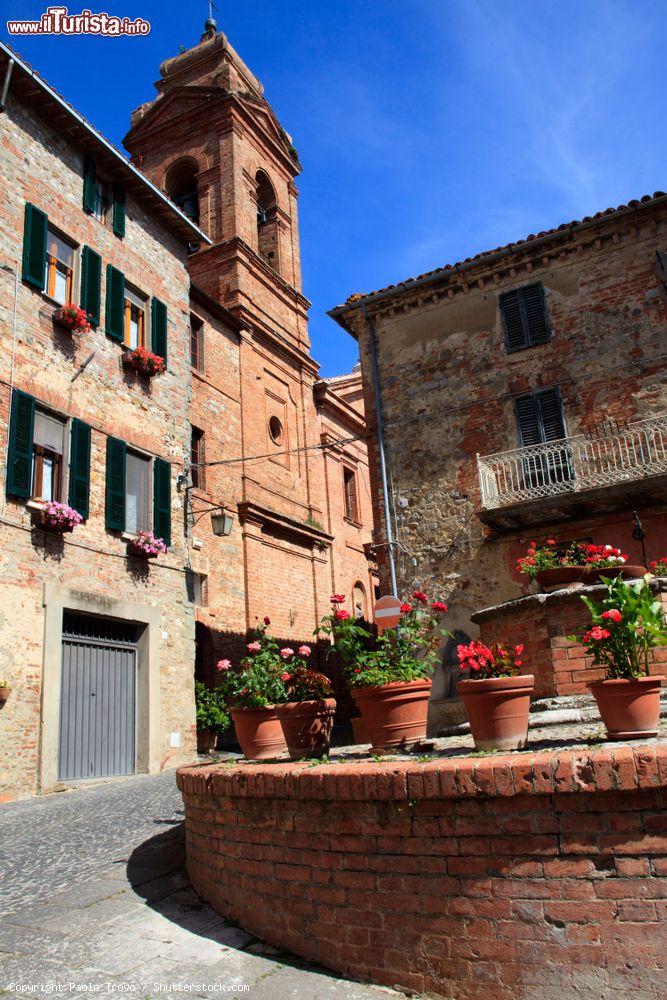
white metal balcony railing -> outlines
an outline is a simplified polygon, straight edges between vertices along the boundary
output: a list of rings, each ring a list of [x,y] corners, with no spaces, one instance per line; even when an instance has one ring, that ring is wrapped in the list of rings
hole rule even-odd
[[[593,437],[579,435],[542,444],[477,457],[482,506],[488,510],[512,504],[621,483],[667,473],[667,414],[632,424],[616,432]]]

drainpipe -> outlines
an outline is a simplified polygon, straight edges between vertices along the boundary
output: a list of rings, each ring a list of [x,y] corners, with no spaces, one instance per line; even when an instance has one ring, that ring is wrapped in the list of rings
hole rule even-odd
[[[383,422],[377,359],[376,334],[374,322],[367,314],[365,303],[362,303],[362,312],[369,329],[369,334],[376,418],[378,437],[378,445],[382,488],[383,492],[383,503],[392,594],[397,597],[397,582],[394,555],[394,543],[389,503],[389,495],[384,441]]]
[[[5,111],[10,81],[15,63],[14,59],[10,58],[8,62],[1,94],[0,97],[0,113]]]

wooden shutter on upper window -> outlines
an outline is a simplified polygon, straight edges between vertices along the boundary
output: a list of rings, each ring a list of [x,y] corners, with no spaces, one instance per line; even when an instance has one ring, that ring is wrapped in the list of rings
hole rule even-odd
[[[527,332],[527,336],[530,346],[546,343],[551,335],[547,316],[544,289],[540,283],[525,287],[521,291],[521,297]]]
[[[31,204],[26,202],[24,217],[24,233],[22,267],[22,277],[24,281],[41,291],[45,290],[45,271],[47,244],[48,218],[46,214]]]
[[[528,347],[546,343],[550,337],[544,290],[542,284],[535,284],[501,294],[499,301],[505,332],[506,349],[509,353]]]
[[[558,440],[565,437],[565,428],[561,396],[557,387],[539,392],[538,398],[543,434],[543,440],[548,441]]]
[[[156,537],[162,538],[167,546],[171,546],[171,467],[169,463],[157,457],[154,462],[153,474],[154,486],[153,530]]]
[[[101,284],[101,257],[88,246],[83,246],[81,260],[81,276],[80,305],[87,313],[92,327],[96,328],[100,321]]]
[[[166,366],[167,360],[167,307],[157,298],[152,299],[151,316],[152,352],[164,358]]]
[[[528,345],[527,344],[518,289],[503,294],[500,298],[500,306],[504,324],[506,345],[509,352],[519,350]]]
[[[8,448],[6,489],[7,495],[28,499],[31,495],[32,477],[32,459],[35,401],[33,397],[15,388],[12,392]]]
[[[106,294],[105,317],[105,327],[107,336],[119,342],[123,342],[124,338],[125,281],[124,274],[109,264],[106,269]]]
[[[68,499],[69,505],[75,509],[86,520],[89,515],[90,465],[91,441],[91,428],[82,421],[74,418],[71,425],[69,495]]]
[[[516,413],[522,447],[542,443],[539,411],[536,396],[532,395],[519,398],[515,401]]]
[[[125,482],[126,448],[125,442],[110,436],[107,440],[106,465],[106,483],[105,522],[108,530],[125,531]]]
[[[96,176],[95,164],[91,158],[87,156],[84,159],[83,194],[83,209],[90,214],[94,214],[95,210],[96,196],[95,184]]]
[[[113,231],[115,235],[121,238],[125,237],[126,217],[126,193],[124,188],[119,184],[115,183],[113,186]]]

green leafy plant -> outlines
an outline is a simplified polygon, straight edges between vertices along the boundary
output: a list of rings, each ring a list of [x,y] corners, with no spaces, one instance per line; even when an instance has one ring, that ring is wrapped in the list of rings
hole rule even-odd
[[[227,658],[218,662],[217,668],[221,676],[220,685],[228,704],[235,708],[265,708],[288,700],[282,675],[285,671],[285,663],[295,652],[289,648],[281,650],[277,642],[268,633],[269,619],[265,618],[262,624],[254,630],[252,640],[247,646],[248,654],[235,667]]]
[[[230,719],[227,713],[224,694],[219,688],[212,690],[208,688],[201,682],[195,682],[196,726],[199,731],[208,730],[217,733],[224,733],[230,727]]]
[[[667,557],[662,557],[662,558],[652,561],[649,566],[650,572],[656,576],[667,577]]]
[[[609,679],[633,679],[649,674],[649,652],[651,648],[667,645],[667,625],[660,600],[656,600],[646,577],[639,581],[626,582],[620,578],[613,579],[601,578],[608,593],[601,602],[595,602],[586,596],[581,597],[591,615],[591,626],[582,637],[569,636],[569,640],[581,642],[593,659],[595,665],[604,667]]]
[[[288,702],[319,701],[332,697],[333,691],[329,679],[322,673],[312,669],[303,660],[294,659],[287,664],[282,676]],[[299,647],[305,649],[310,647]]]

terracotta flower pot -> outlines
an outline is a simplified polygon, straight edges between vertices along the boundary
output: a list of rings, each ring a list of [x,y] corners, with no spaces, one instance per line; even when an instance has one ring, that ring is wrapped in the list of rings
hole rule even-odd
[[[352,717],[351,721],[352,725],[354,744],[366,744],[370,742],[366,729],[364,720],[362,716],[355,717]]]
[[[458,681],[458,689],[466,710],[476,749],[481,750],[510,750],[519,749],[526,745],[531,694],[534,688],[534,675],[520,675],[516,676],[484,679],[467,679]]]
[[[218,736],[217,732],[208,729],[206,730],[197,730],[197,749],[198,753],[210,753],[215,749]]]
[[[12,690],[11,686],[0,687],[0,704],[4,704],[7,700]]]
[[[287,703],[276,706],[276,711],[291,759],[295,760],[305,757],[321,757],[328,753],[336,706],[335,698]]]
[[[631,680],[621,679],[610,679],[592,682],[589,687],[596,700],[601,717],[607,730],[607,738],[613,740],[633,739],[657,735],[660,715],[660,689],[665,677],[659,676],[649,676]]]
[[[230,713],[235,725],[237,739],[246,758],[252,760],[275,758],[285,752],[287,748],[281,725],[276,713],[275,706],[261,709],[253,709],[231,708]]]
[[[540,571],[534,576],[544,593],[560,589],[564,589],[575,584],[592,584],[598,582],[602,576],[613,578],[620,576],[626,579],[636,579],[642,577],[647,571],[645,567],[636,565],[624,564],[618,564],[617,566],[600,569],[590,569],[586,567],[557,567]]]
[[[372,750],[407,747],[426,738],[428,701],[431,688],[431,679],[408,682],[398,682],[378,687],[354,688],[351,693],[361,714],[364,727]]]

